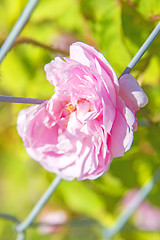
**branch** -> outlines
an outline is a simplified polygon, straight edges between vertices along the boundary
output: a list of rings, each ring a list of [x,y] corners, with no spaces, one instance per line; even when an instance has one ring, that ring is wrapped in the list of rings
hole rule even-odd
[[[35,46],[40,47],[52,52],[57,53],[61,53],[65,55],[68,55],[69,54],[68,51],[65,51],[59,48],[55,48],[57,47],[47,45],[36,40],[25,36],[18,36],[15,40],[12,46],[13,47],[19,44],[31,44]],[[7,34],[0,34],[0,46],[7,38]]]

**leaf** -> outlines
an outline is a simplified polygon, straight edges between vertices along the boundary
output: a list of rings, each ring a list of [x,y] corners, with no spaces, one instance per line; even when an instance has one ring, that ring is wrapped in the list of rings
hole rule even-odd
[[[92,29],[93,33],[93,35],[95,38],[100,47],[101,51],[112,66],[116,72],[118,76],[119,76],[128,64],[130,60],[130,54],[127,49],[121,36],[121,8],[120,4],[116,1],[108,0],[106,5],[106,1],[101,1],[101,4],[98,5],[101,10],[103,6],[103,10],[99,11],[101,15],[99,15],[99,17],[97,21],[94,25]]]
[[[147,20],[134,8],[124,2],[122,2],[122,15],[121,13],[122,19],[122,29],[124,36],[125,43],[132,54],[135,55],[135,54],[147,38],[154,27],[153,23]]]
[[[147,1],[145,0],[140,0],[138,6],[138,8],[139,12],[140,12],[145,16],[147,17],[158,14],[160,13],[160,1],[158,0]]]
[[[159,143],[160,131],[160,123],[155,123],[153,124],[152,124],[148,130],[149,130],[148,133],[147,137],[148,139],[148,140],[153,147],[153,148],[157,153],[160,157],[160,147]],[[160,163],[160,158],[159,161]]]
[[[146,70],[143,76],[143,83],[149,85],[153,86],[157,85],[158,86],[160,78],[159,79],[160,73],[160,69],[159,67],[160,63],[160,59],[156,56],[152,56],[152,58],[150,60],[149,65],[148,65]]]
[[[85,215],[93,218],[98,220],[98,219],[102,221],[105,215],[105,204],[102,199],[100,195],[98,195],[91,190],[92,189],[87,188],[84,182],[80,182],[76,180],[75,181],[69,182],[64,182],[58,187],[61,189],[61,193],[65,202],[71,210],[80,214],[85,214]]]

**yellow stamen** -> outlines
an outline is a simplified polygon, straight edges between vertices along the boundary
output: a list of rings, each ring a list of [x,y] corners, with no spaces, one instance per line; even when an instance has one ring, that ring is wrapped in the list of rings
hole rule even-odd
[[[70,103],[68,105],[67,103],[65,110],[70,113],[73,113],[71,112],[76,111],[76,107]]]

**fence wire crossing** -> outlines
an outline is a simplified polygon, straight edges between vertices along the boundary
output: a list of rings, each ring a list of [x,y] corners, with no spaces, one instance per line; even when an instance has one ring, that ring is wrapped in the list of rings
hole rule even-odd
[[[110,239],[123,228],[126,223],[136,209],[142,202],[151,191],[156,183],[160,180],[160,169],[158,169],[154,176],[143,186],[139,192],[137,197],[133,201],[131,205],[125,209],[112,226],[108,228],[101,227],[104,235],[104,239]],[[57,176],[43,195],[32,210],[26,219],[22,222],[14,216],[6,214],[0,214],[0,218],[12,221],[15,223],[14,229],[17,233],[17,240],[24,240],[26,236],[25,237],[25,233],[28,227],[33,226],[38,226],[38,224],[34,224],[33,222],[36,217],[42,208],[46,203],[57,187],[61,181],[61,177]],[[24,10],[15,24],[13,28],[7,38],[2,45],[0,49],[0,63],[1,63],[11,48],[14,42],[28,21],[32,13],[40,0],[29,0]],[[130,72],[134,67],[148,48],[160,31],[160,21],[158,24],[149,36],[145,42],[136,54],[123,72],[122,75]],[[26,98],[19,97],[5,96],[0,96],[0,102],[24,103],[29,104],[40,104],[47,100],[44,99]]]

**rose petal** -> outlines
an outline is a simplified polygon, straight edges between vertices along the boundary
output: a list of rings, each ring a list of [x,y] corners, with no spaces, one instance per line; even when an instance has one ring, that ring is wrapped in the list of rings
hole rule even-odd
[[[17,122],[17,128],[29,155],[36,160],[47,170],[55,173],[65,179],[70,180],[77,178],[78,180],[91,179],[95,179],[103,174],[108,169],[113,157],[120,157],[130,148],[133,140],[133,132],[137,123],[136,118],[136,111],[147,103],[147,97],[134,78],[129,75],[122,76],[120,79],[120,90],[118,80],[114,71],[102,54],[86,44],[78,42],[73,44],[70,49],[71,55],[70,59],[65,57],[65,61],[57,57],[55,60],[45,65],[46,76],[50,83],[55,86],[55,93],[49,100],[38,106],[31,107],[20,112]]]
[[[129,148],[130,147],[133,140],[133,131],[130,130],[130,128],[127,123],[123,115],[118,111],[117,112],[116,119],[113,125],[110,138],[110,150],[113,158],[123,156],[124,154]]]
[[[122,76],[119,80],[120,87],[119,90],[119,95],[124,101],[127,107],[135,114],[140,108],[145,106],[148,102],[148,99],[142,88],[139,85],[137,81],[133,76],[129,74],[124,74],[126,75],[122,75]]]
[[[70,58],[75,60],[80,63],[89,67],[91,67],[91,65],[95,58],[99,62],[101,67],[108,73],[113,80],[116,86],[118,87],[119,85],[116,74],[115,73],[108,61],[107,61],[103,55],[92,47],[84,43],[80,42],[76,42],[70,46]]]
[[[110,133],[114,120],[115,120],[116,112],[115,106],[113,104],[107,91],[106,90],[106,89],[103,83],[102,82],[101,93],[103,108],[103,123],[105,130],[106,133]]]

